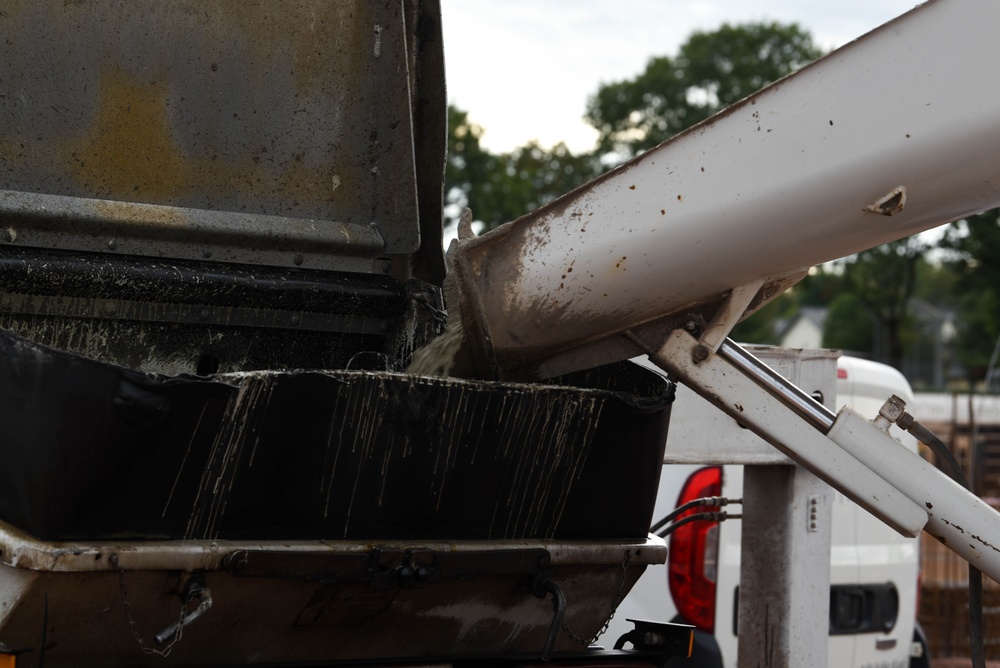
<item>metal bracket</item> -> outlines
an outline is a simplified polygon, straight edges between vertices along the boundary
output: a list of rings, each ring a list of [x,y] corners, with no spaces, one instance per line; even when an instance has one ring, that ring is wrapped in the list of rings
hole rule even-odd
[[[765,282],[763,278],[734,288],[724,300],[718,311],[700,337],[701,343],[713,352],[717,352],[720,347],[734,327],[742,317]]]
[[[723,355],[711,354],[698,361],[695,351],[704,345],[681,330],[674,330],[659,350],[650,351],[650,360],[727,414],[847,496],[903,535],[915,536],[927,522],[927,512],[846,451],[833,445],[824,434],[793,411],[771,391],[763,388]]]

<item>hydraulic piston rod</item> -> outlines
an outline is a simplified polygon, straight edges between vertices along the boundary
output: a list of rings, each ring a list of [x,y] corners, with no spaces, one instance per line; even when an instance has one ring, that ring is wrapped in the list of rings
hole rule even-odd
[[[761,387],[780,400],[790,409],[824,434],[832,428],[837,416],[831,411],[769,367],[752,356],[744,349],[727,338],[721,346],[718,353],[745,374],[750,377]]]
[[[728,414],[904,535],[913,535],[921,528],[994,579],[1000,578],[1000,513],[892,438],[888,432],[888,420],[883,427],[845,407],[836,416],[728,338],[716,354],[698,362],[692,354],[699,343],[684,332],[674,332],[659,351],[653,351],[649,358]]]

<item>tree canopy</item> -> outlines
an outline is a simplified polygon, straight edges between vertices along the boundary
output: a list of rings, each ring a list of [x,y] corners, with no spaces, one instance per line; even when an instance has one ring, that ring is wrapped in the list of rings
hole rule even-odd
[[[982,377],[985,373],[1000,335],[1000,209],[994,209],[969,218],[950,229],[942,245],[956,253],[950,264],[958,273],[957,291],[962,315],[960,322],[956,349],[961,363],[970,370],[972,377]]]
[[[468,113],[450,105],[449,110],[449,152],[445,181],[445,197],[454,223],[462,208],[469,207],[476,219],[490,229],[531,211],[580,185],[598,174],[597,162],[592,153],[575,154],[562,142],[548,149],[535,142],[531,142],[508,153],[492,154],[480,145],[483,129],[470,121]]]
[[[651,59],[643,72],[634,78],[602,85],[588,103],[585,117],[599,132],[598,148],[600,152],[626,159],[654,146],[821,56],[821,51],[813,43],[811,35],[795,24],[751,23],[734,26],[727,24],[714,31],[693,33],[674,56],[661,56]]]

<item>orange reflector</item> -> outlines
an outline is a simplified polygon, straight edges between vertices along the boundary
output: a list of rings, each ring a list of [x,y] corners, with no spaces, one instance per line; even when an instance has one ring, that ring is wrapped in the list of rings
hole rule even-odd
[[[693,653],[694,631],[692,628],[689,633],[689,645],[687,654],[687,658],[691,657]]]
[[[0,668],[16,668],[16,655],[0,653]]]

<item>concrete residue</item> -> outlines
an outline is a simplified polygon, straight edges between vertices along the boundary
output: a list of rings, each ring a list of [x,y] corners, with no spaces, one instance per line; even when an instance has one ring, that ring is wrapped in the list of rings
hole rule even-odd
[[[188,539],[210,539],[218,537],[219,525],[225,512],[230,493],[239,471],[244,466],[251,467],[259,440],[259,429],[266,416],[269,401],[274,388],[274,376],[262,375],[248,376],[228,403],[217,431],[198,487],[184,537]]]

